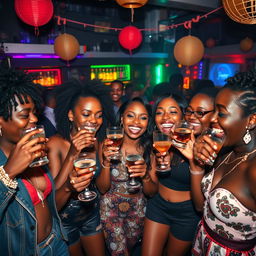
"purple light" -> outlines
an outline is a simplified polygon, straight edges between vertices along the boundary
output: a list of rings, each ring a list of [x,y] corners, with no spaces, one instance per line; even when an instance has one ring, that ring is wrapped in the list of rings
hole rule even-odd
[[[12,55],[13,58],[50,58],[48,59],[54,58],[56,59],[61,58],[57,55],[45,54],[21,54],[17,55]],[[82,58],[83,56],[84,55],[79,55],[75,58]]]

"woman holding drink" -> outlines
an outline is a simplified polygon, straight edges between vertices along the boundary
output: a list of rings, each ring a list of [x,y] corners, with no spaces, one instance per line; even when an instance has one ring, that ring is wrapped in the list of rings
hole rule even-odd
[[[154,167],[157,173],[159,184],[158,194],[148,201],[145,222],[143,237],[142,252],[143,256],[159,256],[163,255],[165,246],[167,255],[183,256],[189,251],[199,219],[198,215],[194,208],[191,198],[191,190],[189,170],[189,162],[177,149],[171,148],[170,152],[160,155],[156,154],[156,161],[168,165],[164,168]],[[159,99],[156,103],[153,111],[154,121],[156,126],[161,133],[167,136],[167,140],[174,131],[175,125],[181,121],[183,117],[183,112],[187,106],[186,101],[178,95],[170,95]],[[184,140],[181,144],[185,144]],[[164,155],[164,160],[162,160]]]
[[[192,192],[194,201],[197,209],[203,211],[203,218],[199,224],[192,252],[193,255],[239,255],[243,256],[256,254],[256,229],[255,225],[256,215],[256,191],[255,187],[256,181],[256,160],[255,162],[256,151],[256,71],[239,73],[227,80],[227,84],[220,91],[217,95],[215,101],[215,111],[211,121],[211,126],[217,129],[226,136],[224,143],[225,151],[225,155],[219,155],[214,163],[213,170],[204,176],[204,166],[199,164],[213,162],[217,155],[216,150],[218,150],[217,146],[208,135],[201,137],[195,142],[194,151],[194,157],[200,161],[194,161],[191,165]]]
[[[98,81],[94,81],[82,83],[76,80],[74,80],[60,86],[57,91],[57,104],[55,110],[58,134],[50,138],[48,143],[49,151],[49,157],[51,170],[55,180],[57,188],[66,182],[71,172],[77,177],[70,180],[71,184],[81,191],[80,185],[77,181],[80,175],[75,171],[86,168],[90,171],[84,177],[87,181],[87,187],[92,180],[95,172],[97,177],[99,169],[96,166],[98,162],[97,152],[98,148],[98,141],[104,138],[107,121],[112,119],[111,112],[112,106],[108,88],[104,86]],[[100,222],[99,207],[99,200],[95,191],[86,187],[86,191],[79,194],[72,193],[67,204],[60,212],[61,219],[68,235],[68,244],[71,255],[83,255],[83,250],[88,255],[104,256],[104,239]]]
[[[150,195],[156,192],[156,186],[152,180],[151,173],[151,146],[150,129],[149,125],[151,116],[150,109],[140,98],[135,98],[122,105],[119,111],[121,121],[123,128],[123,141],[120,147],[112,146],[114,142],[110,139],[106,139],[103,144],[102,171],[97,179],[97,186],[102,194],[101,201],[101,215],[106,243],[109,250],[112,256],[121,255],[129,255],[135,245],[140,239],[142,234],[145,211],[146,201],[145,195]],[[120,159],[118,164],[114,164],[113,159],[115,155],[119,155]]]
[[[25,74],[21,71],[7,70],[1,69],[0,74],[0,186],[0,220],[0,229],[1,235],[0,244],[1,254],[21,256],[28,255],[69,255],[57,209],[61,208],[68,198],[71,188],[71,184],[65,183],[56,192],[52,177],[49,172],[47,166],[39,166],[48,162],[46,154],[46,139],[42,128],[36,129],[37,114],[41,107],[40,88],[32,82],[33,78]],[[41,158],[41,162],[37,161]]]

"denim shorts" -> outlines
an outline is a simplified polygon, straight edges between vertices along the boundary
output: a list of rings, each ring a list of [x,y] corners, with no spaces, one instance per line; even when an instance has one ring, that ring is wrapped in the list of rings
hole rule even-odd
[[[96,234],[102,232],[102,228],[100,219],[99,206],[98,197],[94,201],[86,203],[74,199],[70,199],[68,203],[65,207],[60,213],[61,220],[64,228],[68,237],[68,244],[69,246],[77,243],[82,236],[91,236]]]
[[[191,200],[180,202],[170,202],[165,200],[157,193],[153,198],[148,200],[146,211],[146,216],[149,220],[170,226],[170,231],[173,236],[178,239],[184,241],[193,241],[193,240],[197,226],[200,220],[200,216],[198,214],[195,210],[193,204]]]
[[[60,228],[57,221],[53,219],[52,230],[51,232],[46,239],[45,239],[40,243],[37,245],[38,255],[43,256],[68,256],[69,254],[68,247],[66,241],[64,241],[62,236],[61,233]]]

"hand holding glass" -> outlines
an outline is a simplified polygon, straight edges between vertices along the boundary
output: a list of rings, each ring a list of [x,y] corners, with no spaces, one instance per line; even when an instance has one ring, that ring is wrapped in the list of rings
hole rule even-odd
[[[74,161],[74,167],[77,172],[81,170],[86,169],[89,171],[87,172],[94,172],[96,169],[96,159],[85,153],[80,153],[78,157]],[[86,186],[85,190],[78,195],[78,198],[80,201],[87,202],[94,200],[97,196],[97,193],[94,191],[89,190],[88,186],[87,188]],[[86,173],[83,174],[78,176],[80,176],[85,175]]]
[[[164,157],[170,148],[172,144],[170,137],[158,130],[153,132],[153,145],[156,150],[161,154],[161,158],[162,160],[160,164],[158,164],[158,166],[157,171],[162,172],[168,171],[169,169],[169,163],[165,163],[164,161]]]
[[[175,124],[174,129],[173,138],[172,142],[175,147],[185,148],[187,143],[191,138],[192,129],[193,129],[192,125],[188,122],[183,120]]]
[[[107,134],[107,138],[113,142],[110,146],[111,147],[118,147],[120,149],[123,139],[123,128],[118,126],[112,126],[114,127],[109,127],[106,132]],[[121,155],[120,154],[119,152],[115,152],[117,153],[113,155],[109,158],[115,160],[119,160]]]
[[[224,143],[226,137],[223,131],[223,130],[215,128],[208,128],[202,133],[201,137],[202,136],[206,135],[210,137],[214,144],[217,148],[215,149],[215,153],[218,154]],[[206,164],[210,165],[212,166],[214,162],[214,159],[211,159],[213,160],[207,162]]]
[[[125,158],[125,163],[128,169],[128,171],[130,167],[134,166],[136,161],[143,160],[143,157],[141,155],[137,154],[127,154]],[[141,184],[141,183],[137,181],[135,177],[130,177],[128,182],[127,183],[128,191],[132,193],[137,191],[140,188]]]
[[[45,133],[44,126],[42,125],[37,125],[35,126],[30,128],[24,129],[23,134],[23,136],[35,130],[40,130],[40,133],[35,134],[29,138],[31,139],[29,140],[40,137],[45,138]],[[29,167],[35,167],[44,165],[49,163],[47,156],[42,156],[44,157],[39,157],[34,159],[29,165]]]

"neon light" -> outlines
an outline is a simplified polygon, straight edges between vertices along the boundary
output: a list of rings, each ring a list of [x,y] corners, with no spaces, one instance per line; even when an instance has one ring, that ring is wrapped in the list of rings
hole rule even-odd
[[[159,64],[157,66],[156,64],[155,71],[155,84],[159,84],[159,83],[163,82],[163,65]]]

